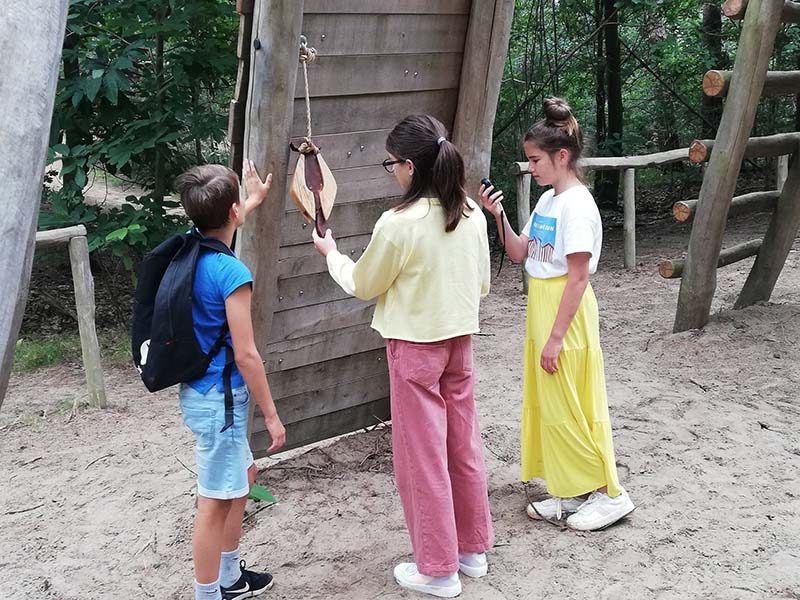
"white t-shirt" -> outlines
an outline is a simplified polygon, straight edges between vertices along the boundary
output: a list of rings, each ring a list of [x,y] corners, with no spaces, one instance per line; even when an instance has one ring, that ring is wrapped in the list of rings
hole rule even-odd
[[[579,185],[571,188],[558,195],[551,189],[542,194],[535,207],[532,215],[522,232],[528,239],[528,256],[525,262],[525,269],[529,276],[542,279],[559,277],[568,274],[567,255],[585,252],[591,253],[589,272],[595,274],[600,255],[602,242],[602,226],[599,212],[592,195],[585,186]]]

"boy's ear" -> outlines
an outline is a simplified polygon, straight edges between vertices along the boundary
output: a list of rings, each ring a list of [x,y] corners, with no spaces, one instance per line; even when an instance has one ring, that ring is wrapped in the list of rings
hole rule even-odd
[[[239,214],[242,208],[241,202],[236,202],[231,205],[229,211],[229,221],[238,222]]]

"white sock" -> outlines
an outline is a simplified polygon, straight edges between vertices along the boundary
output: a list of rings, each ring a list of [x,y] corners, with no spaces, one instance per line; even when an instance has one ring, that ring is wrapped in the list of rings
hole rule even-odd
[[[235,550],[221,553],[220,567],[219,582],[222,587],[228,588],[234,585],[239,579],[241,575],[240,560],[240,549],[236,548]]]
[[[214,583],[203,584],[199,583],[195,580],[194,584],[195,590],[195,600],[222,600],[219,581],[213,582]]]

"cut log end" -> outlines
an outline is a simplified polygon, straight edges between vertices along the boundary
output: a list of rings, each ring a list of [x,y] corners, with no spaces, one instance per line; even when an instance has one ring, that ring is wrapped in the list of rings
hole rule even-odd
[[[716,98],[724,96],[727,88],[725,75],[721,72],[716,70],[710,70],[704,75],[702,83],[703,92],[706,96]]]
[[[690,206],[687,202],[683,201],[679,201],[674,204],[672,209],[672,213],[674,218],[677,222],[685,222],[689,220],[692,214],[692,210]]]
[[[678,277],[675,263],[671,260],[663,260],[659,265],[659,273],[662,278],[670,279]]]
[[[688,155],[689,159],[692,163],[702,163],[707,161],[709,156],[708,146],[699,140],[694,140],[690,146]]]

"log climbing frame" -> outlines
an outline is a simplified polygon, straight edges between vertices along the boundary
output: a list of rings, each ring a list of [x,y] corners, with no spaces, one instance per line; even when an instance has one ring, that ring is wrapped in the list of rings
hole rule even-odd
[[[728,18],[743,20],[737,55],[733,71],[709,71],[702,82],[706,95],[725,98],[724,110],[716,139],[695,142],[689,154],[694,162],[708,162],[698,200],[676,205],[674,213],[679,220],[694,219],[686,260],[662,262],[662,276],[682,277],[674,326],[675,332],[703,327],[707,323],[716,286],[716,268],[755,255],[756,260],[734,306],[738,308],[769,299],[800,226],[800,161],[780,161],[777,191],[733,197],[743,158],[759,156],[797,155],[798,134],[783,134],[750,139],[759,101],[764,95],[800,94],[800,72],[768,72],[777,33],[782,23],[800,23],[800,3],[783,0],[726,0],[722,11]],[[763,239],[722,250],[722,243],[727,219],[731,214],[766,208],[773,209],[772,218]]]

